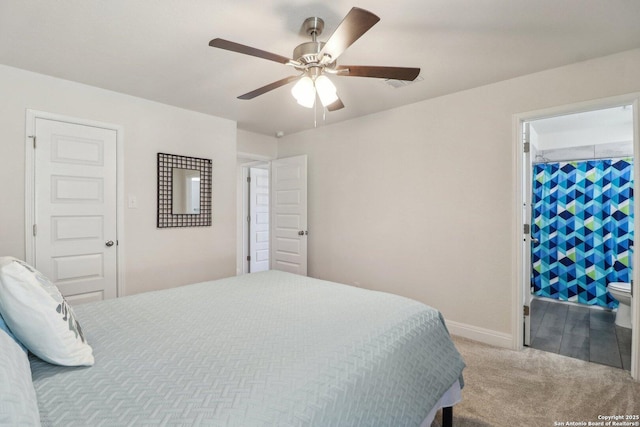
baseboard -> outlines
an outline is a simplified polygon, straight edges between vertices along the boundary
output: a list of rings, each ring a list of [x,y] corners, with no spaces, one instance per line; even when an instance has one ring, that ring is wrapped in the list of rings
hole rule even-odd
[[[458,336],[498,347],[513,349],[513,339],[512,335],[458,322],[446,320],[446,325],[451,335]]]

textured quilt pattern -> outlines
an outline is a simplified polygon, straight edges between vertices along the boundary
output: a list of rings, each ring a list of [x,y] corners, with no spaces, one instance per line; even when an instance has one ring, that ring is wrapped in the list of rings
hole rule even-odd
[[[43,426],[143,426],[147,425],[268,426],[418,426],[441,395],[460,377],[464,364],[450,339],[439,312],[413,300],[275,271],[270,271],[78,306],[75,311],[94,350],[95,366],[74,368],[53,366],[32,357],[31,363]]]

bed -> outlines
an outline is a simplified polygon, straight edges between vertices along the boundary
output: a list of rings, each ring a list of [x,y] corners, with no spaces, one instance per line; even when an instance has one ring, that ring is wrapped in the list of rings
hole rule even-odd
[[[439,311],[407,298],[276,271],[268,271],[77,306],[73,308],[96,362],[90,367],[55,366],[30,355],[30,363],[41,425],[46,426],[183,425],[228,426],[429,426],[439,408],[450,408],[461,399],[463,361],[450,338]]]

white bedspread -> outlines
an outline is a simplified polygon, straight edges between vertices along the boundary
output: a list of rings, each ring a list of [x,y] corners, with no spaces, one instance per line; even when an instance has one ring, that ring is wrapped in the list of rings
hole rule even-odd
[[[413,300],[275,271],[270,271],[78,306],[75,310],[89,343],[93,346],[96,362],[91,368],[69,368],[53,366],[32,357],[32,370],[43,425],[62,426],[170,425],[257,426],[419,426],[443,394],[460,378],[464,364],[448,335],[439,312]]]

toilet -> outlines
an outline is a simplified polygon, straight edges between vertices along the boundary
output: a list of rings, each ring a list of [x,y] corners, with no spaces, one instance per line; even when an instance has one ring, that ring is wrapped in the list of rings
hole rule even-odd
[[[630,309],[631,303],[631,287],[630,283],[620,282],[612,282],[607,285],[608,291],[619,303],[615,321],[616,325],[626,328],[631,328],[631,313]]]

